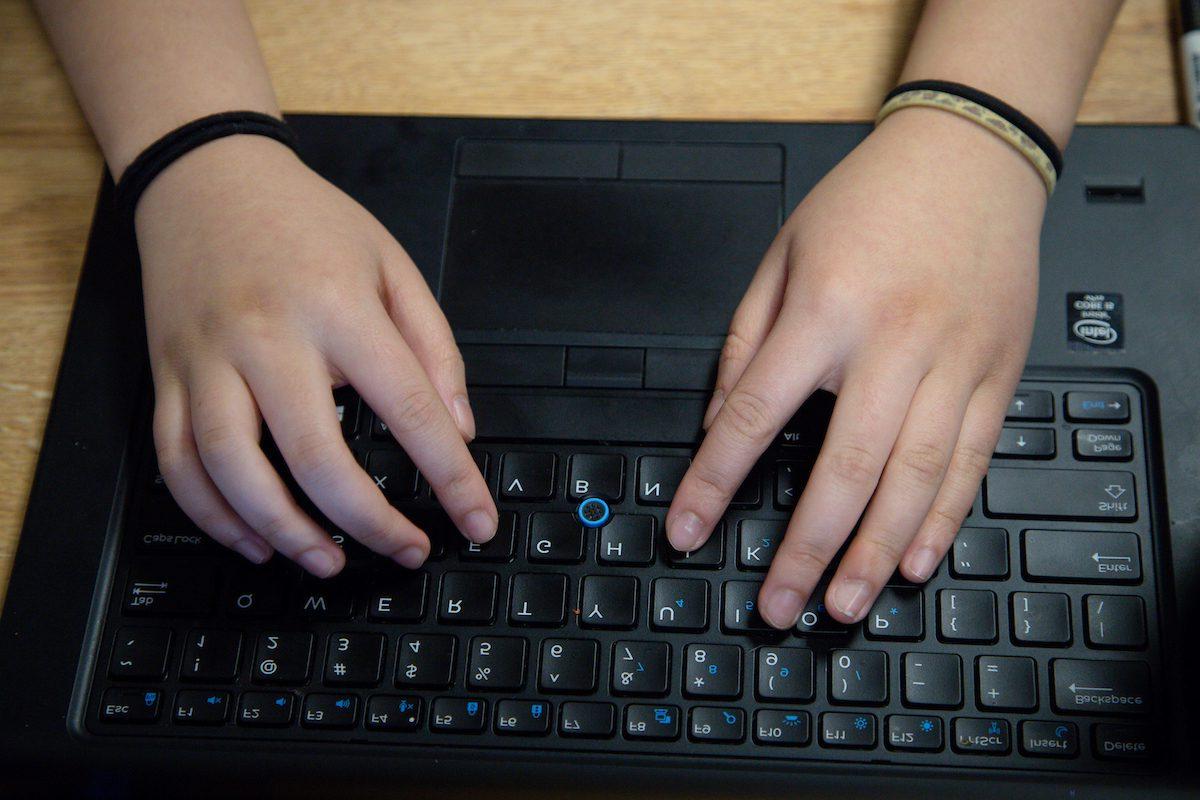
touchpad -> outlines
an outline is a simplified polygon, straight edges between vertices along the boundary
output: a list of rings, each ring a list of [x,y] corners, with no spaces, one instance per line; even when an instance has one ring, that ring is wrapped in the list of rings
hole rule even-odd
[[[616,144],[518,143],[477,152],[460,152],[440,288],[440,302],[452,325],[459,330],[501,329],[691,335],[721,335],[780,223],[782,199],[782,153],[776,146],[689,146]]]

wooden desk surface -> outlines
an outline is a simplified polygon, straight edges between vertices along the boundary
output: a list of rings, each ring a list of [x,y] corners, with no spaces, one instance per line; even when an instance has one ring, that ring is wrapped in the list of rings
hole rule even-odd
[[[920,5],[914,0],[608,0],[602,3],[537,0],[253,0],[248,4],[283,108],[292,111],[447,115],[769,120],[869,120],[898,72]],[[23,0],[0,0],[0,603],[7,584],[63,342],[102,161],[29,4]],[[1169,0],[1127,0],[1086,96],[1079,118],[1085,122],[1180,122]]]

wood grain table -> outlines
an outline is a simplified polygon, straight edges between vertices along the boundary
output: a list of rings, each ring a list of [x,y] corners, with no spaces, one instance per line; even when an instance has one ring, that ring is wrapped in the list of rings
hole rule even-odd
[[[442,115],[805,121],[870,119],[899,69],[920,5],[913,0],[416,0],[257,0],[248,4],[283,108],[289,111]],[[101,158],[31,8],[24,0],[0,0],[0,599],[6,588],[48,408],[101,170]],[[1082,122],[1173,123],[1181,121],[1169,0],[1127,0],[1086,95],[1080,116]]]

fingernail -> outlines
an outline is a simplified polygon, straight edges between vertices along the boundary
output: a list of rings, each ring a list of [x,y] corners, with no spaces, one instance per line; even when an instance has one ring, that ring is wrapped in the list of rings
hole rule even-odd
[[[453,411],[457,426],[462,434],[469,440],[474,438],[476,433],[474,418],[469,402],[466,397],[459,395],[454,398],[452,403]]]
[[[724,392],[717,388],[714,392],[707,407],[703,420],[702,427],[707,430],[722,406],[725,398]]]
[[[470,540],[479,543],[488,541],[495,535],[497,527],[497,521],[485,511],[476,510],[469,513],[464,520],[465,533]]]
[[[234,543],[231,547],[237,552],[252,562],[258,564],[264,563],[271,557],[271,551],[269,547],[263,543],[257,540],[244,538]]]
[[[671,544],[677,550],[681,552],[690,552],[698,546],[701,533],[701,520],[692,512],[688,511],[678,515],[670,526],[668,533]]]
[[[417,569],[425,562],[425,552],[420,546],[414,545],[403,549],[393,557],[396,562],[408,569]]]
[[[930,577],[937,566],[939,559],[935,551],[928,547],[924,547],[917,550],[909,560],[908,565],[909,572],[919,581],[925,581]]]
[[[767,622],[779,629],[786,629],[795,625],[801,610],[801,598],[798,592],[789,588],[780,588],[770,593],[763,609],[763,615]]]
[[[298,562],[305,570],[318,577],[322,578],[329,577],[333,572],[336,566],[333,557],[322,549],[310,549],[299,556]]]
[[[866,582],[859,580],[848,580],[840,583],[834,591],[833,604],[837,610],[852,621],[858,621],[864,610],[870,587]]]

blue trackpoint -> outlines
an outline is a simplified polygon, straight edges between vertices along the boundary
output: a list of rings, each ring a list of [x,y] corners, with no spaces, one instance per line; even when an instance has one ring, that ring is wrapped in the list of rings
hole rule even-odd
[[[611,514],[610,508],[606,501],[597,497],[591,497],[583,500],[577,508],[577,517],[585,527],[594,528],[601,527],[609,521]]]

